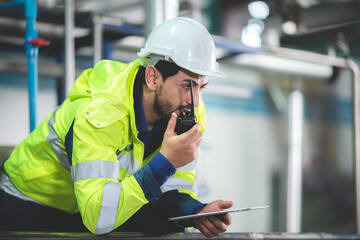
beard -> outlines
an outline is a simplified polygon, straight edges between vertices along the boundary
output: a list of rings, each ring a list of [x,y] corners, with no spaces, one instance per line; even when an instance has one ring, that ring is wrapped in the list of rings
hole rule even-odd
[[[160,100],[158,94],[155,98],[154,107],[155,112],[160,116],[165,119],[168,120],[171,118],[171,113],[174,112],[170,109],[172,109],[172,105],[167,101],[162,101]]]
[[[162,94],[163,90],[162,86],[160,86],[156,94],[154,104],[154,109],[157,115],[158,114],[163,119],[169,120],[171,117],[172,112],[175,111],[173,108],[172,104],[169,101],[162,98]]]
[[[184,106],[182,105],[178,107],[173,107],[173,106],[168,100],[162,99],[162,86],[160,86],[159,90],[156,95],[155,98],[154,105],[154,109],[157,115],[158,114],[162,118],[168,120],[170,120],[172,112],[186,108],[188,108],[189,110],[190,106],[188,105]]]

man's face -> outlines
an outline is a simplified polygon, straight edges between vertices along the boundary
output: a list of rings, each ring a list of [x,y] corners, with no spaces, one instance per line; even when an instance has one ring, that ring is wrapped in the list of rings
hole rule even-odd
[[[206,76],[195,74],[186,70],[181,70],[175,75],[167,78],[164,83],[160,73],[159,85],[156,91],[155,97],[154,108],[157,114],[163,118],[170,119],[172,111],[178,115],[182,111],[186,109],[190,109],[191,104],[191,100],[190,85],[189,81],[192,81],[193,85],[193,91],[194,103],[195,107],[199,106],[201,90],[208,84],[208,80]]]

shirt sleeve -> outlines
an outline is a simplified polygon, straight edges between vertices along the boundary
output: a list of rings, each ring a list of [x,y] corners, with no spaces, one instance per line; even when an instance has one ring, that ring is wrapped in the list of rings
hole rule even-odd
[[[159,201],[158,206],[166,218],[183,215],[189,215],[198,213],[206,204],[202,203],[197,200],[193,198],[188,194],[184,193],[179,193],[176,189],[165,193],[161,198],[161,201]],[[152,159],[148,164],[153,172],[160,185],[162,185],[177,171],[172,165],[159,151]],[[184,220],[182,221],[178,221],[177,225],[181,227],[190,227],[194,226],[194,220]]]
[[[158,152],[152,159],[148,164],[153,172],[160,186],[164,184],[168,179],[171,176],[176,172],[176,169],[174,167],[166,158],[162,153]]]
[[[159,202],[157,203],[160,210],[164,217],[168,218],[187,215],[195,214],[199,212],[206,204],[201,202],[196,199],[192,198],[189,194],[183,193],[173,190],[163,194]],[[195,225],[193,219],[187,219],[185,220],[176,221],[177,226],[182,227],[194,227]]]

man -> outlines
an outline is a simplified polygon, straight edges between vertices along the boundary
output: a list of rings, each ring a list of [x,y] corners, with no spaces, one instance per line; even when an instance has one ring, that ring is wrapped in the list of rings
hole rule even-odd
[[[170,222],[168,218],[176,216],[223,210],[232,206],[232,202],[219,200],[208,204],[197,201],[195,174],[196,159],[201,142],[205,119],[204,105],[200,97],[201,90],[208,84],[207,76],[225,76],[219,71],[215,56],[215,47],[211,36],[201,24],[188,18],[175,18],[157,26],[150,35],[145,46],[138,54],[140,58],[128,64],[112,61],[101,61],[92,69],[87,70],[78,78],[64,103],[53,111],[28,137],[15,148],[11,156],[5,161],[0,183],[0,230],[80,231],[85,229],[83,223],[91,233],[103,234],[114,231],[169,232],[183,231],[185,227],[195,227],[208,237],[220,235],[231,222],[230,216],[199,218],[193,220]],[[193,88],[195,111],[198,122],[189,130],[179,135],[175,133],[177,117],[181,111],[188,109],[192,102],[190,84]]]

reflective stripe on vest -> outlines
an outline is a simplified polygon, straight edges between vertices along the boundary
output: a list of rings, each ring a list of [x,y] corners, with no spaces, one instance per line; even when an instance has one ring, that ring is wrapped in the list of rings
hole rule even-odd
[[[120,152],[117,157],[117,158],[119,162],[119,167],[122,168],[126,169],[127,173],[131,175],[135,174],[139,169],[140,165],[140,163],[139,161],[135,161],[131,153],[127,154],[125,154],[122,152]]]
[[[71,166],[71,173],[73,181],[74,182],[81,180],[87,179],[98,178],[103,178],[114,179],[119,180],[119,164],[118,162],[99,160],[100,161],[96,161],[82,162],[77,164],[73,166]]]
[[[182,178],[176,176],[172,176],[160,187],[162,192],[167,192],[173,190],[184,189],[192,191],[196,193],[197,191],[197,185],[195,181],[195,180],[190,179],[186,180]],[[197,164],[198,157],[195,157],[197,158],[193,161],[182,167],[176,169],[177,173],[184,172],[190,172],[190,171],[194,172]]]
[[[54,111],[51,116],[48,122],[49,134],[46,139],[51,145],[60,163],[63,167],[69,171],[70,171],[70,167],[68,158],[66,154],[65,155],[65,150],[61,147],[59,137],[56,132],[54,128],[55,121],[55,117],[57,110],[62,106],[58,106]]]
[[[106,184],[105,185],[103,189],[102,202],[99,216],[96,227],[95,234],[104,234],[109,232],[113,230],[116,218],[119,203],[120,199],[121,189],[121,182],[110,182]]]
[[[175,177],[170,177],[160,188],[163,194],[164,193],[173,190],[183,189],[188,190],[189,190],[196,193],[197,191],[197,184],[192,182],[187,181],[183,179]]]
[[[195,160],[189,163],[184,166],[177,168],[176,171],[195,171],[197,160],[198,158],[195,159]]]

